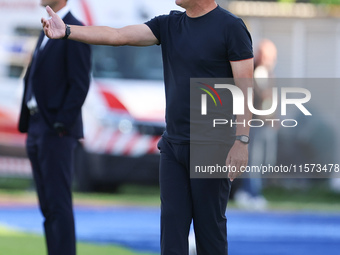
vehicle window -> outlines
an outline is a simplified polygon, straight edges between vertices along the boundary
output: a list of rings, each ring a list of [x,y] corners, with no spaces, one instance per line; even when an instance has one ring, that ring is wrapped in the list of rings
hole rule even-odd
[[[102,46],[92,46],[93,54],[93,76],[96,78],[111,78],[134,79],[144,79],[159,80],[163,79],[163,70],[162,65],[161,48],[158,46],[142,47],[120,46],[122,47]]]
[[[23,73],[28,65],[30,61],[33,50],[34,51],[37,40],[41,30],[36,28],[17,26],[19,27],[15,27],[13,35],[0,34],[0,77],[20,78]]]

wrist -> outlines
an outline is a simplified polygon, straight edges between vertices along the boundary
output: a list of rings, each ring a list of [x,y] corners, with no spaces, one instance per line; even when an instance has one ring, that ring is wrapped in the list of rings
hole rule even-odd
[[[71,30],[69,25],[67,24],[65,24],[65,36],[62,38],[60,38],[64,40],[68,39],[69,35],[71,34]]]
[[[249,144],[250,140],[250,139],[248,135],[237,135],[235,139],[235,143],[237,141],[244,144]]]

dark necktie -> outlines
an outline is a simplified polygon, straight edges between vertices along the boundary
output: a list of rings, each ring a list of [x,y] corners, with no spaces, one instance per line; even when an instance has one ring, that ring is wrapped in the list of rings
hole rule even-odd
[[[33,90],[32,77],[32,73],[35,71],[38,57],[40,47],[44,37],[44,32],[42,31],[39,37],[38,42],[33,55],[30,67],[30,73],[29,73],[27,85],[25,98],[25,102],[27,105],[27,103],[33,96]]]

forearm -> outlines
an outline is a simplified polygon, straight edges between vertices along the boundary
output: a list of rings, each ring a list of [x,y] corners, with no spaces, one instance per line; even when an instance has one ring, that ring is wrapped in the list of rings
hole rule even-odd
[[[253,59],[249,59],[243,61],[231,62],[235,84],[242,91],[243,95],[248,95],[248,88],[253,88]],[[249,135],[249,128],[248,121],[252,119],[252,114],[248,108],[247,99],[244,99],[244,115],[237,115],[237,123],[238,123],[236,131],[236,135]]]
[[[248,123],[252,118],[252,114],[249,109],[248,106],[247,101],[247,97],[245,97],[244,104],[244,114],[242,115],[238,115],[236,116],[236,120],[238,124],[236,126],[236,135],[245,135],[249,136],[249,132],[250,128],[248,124]],[[248,94],[248,88],[252,88],[253,86],[253,79],[249,78],[244,78],[240,79],[236,79],[235,81],[236,85],[240,88],[244,96]]]
[[[89,44],[100,45],[109,45],[116,46],[125,45],[126,43],[120,38],[119,34],[118,29],[113,28],[105,26],[82,26],[70,25],[71,31],[71,33],[68,39],[77,41]]]
[[[132,25],[121,28],[115,28],[104,26],[77,26],[71,25],[71,33],[69,39],[86,43],[90,44],[101,45],[121,46],[125,45],[136,46],[147,46],[156,44],[158,41],[149,28],[144,23],[139,25]]]
[[[237,127],[236,128],[236,136],[244,135],[249,136],[249,131],[250,129],[248,125],[248,122],[252,117],[246,114],[242,116],[237,116],[236,122],[238,123]]]

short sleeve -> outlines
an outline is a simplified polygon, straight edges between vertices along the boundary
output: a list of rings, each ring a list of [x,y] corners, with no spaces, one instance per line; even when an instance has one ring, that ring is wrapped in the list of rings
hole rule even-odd
[[[248,59],[253,58],[253,54],[252,41],[250,34],[241,18],[237,18],[233,23],[228,26],[227,33],[227,39],[228,55],[229,61],[236,61]]]
[[[160,15],[162,16],[157,16],[146,22],[145,23],[151,30],[157,39],[158,39],[160,45],[161,41],[161,35],[160,20],[165,16],[167,15]]]

